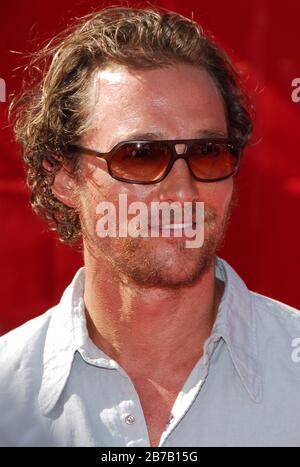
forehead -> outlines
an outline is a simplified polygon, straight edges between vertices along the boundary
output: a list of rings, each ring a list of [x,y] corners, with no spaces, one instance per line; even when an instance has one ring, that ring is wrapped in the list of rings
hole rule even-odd
[[[153,69],[129,69],[123,66],[111,66],[94,73],[89,91],[89,107],[91,114],[90,129],[99,132],[116,132],[121,134],[127,131],[141,130],[150,132],[164,129],[175,134],[179,137],[178,131],[182,131],[182,137],[190,137],[185,133],[187,128],[193,127],[208,130],[217,128],[226,132],[226,116],[223,99],[211,76],[202,68],[186,64],[177,64],[171,66]]]

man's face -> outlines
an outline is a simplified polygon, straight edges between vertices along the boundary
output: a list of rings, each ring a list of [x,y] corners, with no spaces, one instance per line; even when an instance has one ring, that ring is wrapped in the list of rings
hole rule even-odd
[[[108,174],[106,162],[86,155],[82,159],[83,182],[79,192],[80,213],[85,251],[102,261],[106,259],[123,280],[132,280],[141,286],[172,287],[194,283],[210,266],[215,254],[216,250],[223,240],[232,204],[234,184],[232,178],[217,182],[205,183],[194,180],[184,160],[178,159],[165,179],[159,183],[151,185],[132,184],[115,180]],[[227,125],[222,98],[213,81],[207,72],[191,65],[182,64],[151,70],[129,70],[121,66],[98,71],[91,85],[89,106],[91,114],[91,128],[82,136],[81,145],[106,153],[119,142],[132,139],[194,139],[211,135],[227,137]],[[196,248],[186,248],[185,243],[186,238],[154,238],[150,237],[98,238],[95,226],[100,217],[96,212],[96,206],[103,201],[113,202],[117,209],[120,194],[126,194],[128,202],[141,201],[150,207],[151,202],[204,202],[205,221],[203,246]],[[177,145],[177,153],[183,152],[184,146]],[[146,137],[136,136],[149,133],[154,135]]]

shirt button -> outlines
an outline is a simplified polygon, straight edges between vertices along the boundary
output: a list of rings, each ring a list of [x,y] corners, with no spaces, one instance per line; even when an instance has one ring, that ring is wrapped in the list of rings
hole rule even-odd
[[[125,422],[130,425],[134,423],[135,421],[135,417],[132,415],[127,415],[125,418]]]

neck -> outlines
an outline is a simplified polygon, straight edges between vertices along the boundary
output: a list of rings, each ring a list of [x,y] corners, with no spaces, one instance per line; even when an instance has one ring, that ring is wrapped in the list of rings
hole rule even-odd
[[[135,372],[153,369],[153,361],[157,370],[165,368],[172,361],[173,369],[187,363],[198,359],[201,355],[204,342],[211,333],[219,303],[223,292],[223,282],[215,279],[215,266],[214,262],[195,284],[175,289],[143,288],[133,284],[124,283],[105,259],[96,262],[93,257],[87,255],[85,259],[86,273],[84,299],[86,307],[87,326],[90,337],[96,345],[109,356],[117,361],[123,368],[130,369],[131,364]]]

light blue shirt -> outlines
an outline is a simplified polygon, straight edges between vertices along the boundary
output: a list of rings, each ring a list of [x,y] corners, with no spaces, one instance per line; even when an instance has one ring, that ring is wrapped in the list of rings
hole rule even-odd
[[[225,288],[211,336],[205,342],[203,354],[189,375],[173,406],[168,423],[162,433],[159,447],[218,446],[300,446],[300,315],[297,310],[277,301],[248,290],[244,282],[226,261],[216,257],[216,276],[225,282]],[[81,268],[65,291],[59,304],[42,315],[0,338],[0,446],[84,446],[113,447],[150,446],[146,423],[138,395],[130,378],[120,366],[92,343],[87,334],[83,297],[85,269]]]

